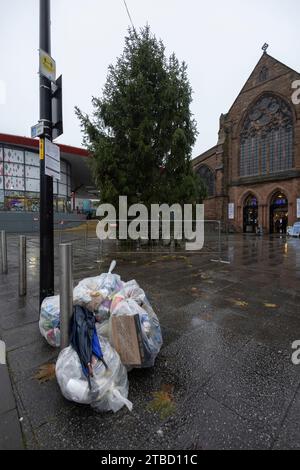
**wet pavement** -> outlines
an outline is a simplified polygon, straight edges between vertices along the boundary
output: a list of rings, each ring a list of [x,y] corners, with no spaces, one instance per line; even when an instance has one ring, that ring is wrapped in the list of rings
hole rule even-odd
[[[284,238],[231,235],[222,241],[222,259],[231,262],[227,264],[212,262],[217,254],[206,251],[199,254],[175,253],[114,253],[101,259],[96,241],[89,240],[87,248],[78,240],[74,246],[74,281],[106,271],[112,258],[117,260],[117,271],[124,280],[136,279],[147,294],[160,320],[163,332],[164,345],[153,369],[129,372],[129,398],[133,403],[132,414],[126,408],[115,414],[97,414],[91,408],[68,402],[62,397],[55,379],[42,384],[34,377],[41,365],[54,361],[58,353],[45,343],[38,330],[38,241],[35,237],[28,240],[28,294],[25,300],[18,299],[17,237],[9,236],[9,272],[7,276],[0,275],[0,339],[4,339],[8,352],[8,364],[22,429],[24,444],[27,449],[185,449],[300,449],[300,367],[292,364],[292,343],[300,338],[300,240],[288,240]],[[56,273],[59,264],[56,257]]]

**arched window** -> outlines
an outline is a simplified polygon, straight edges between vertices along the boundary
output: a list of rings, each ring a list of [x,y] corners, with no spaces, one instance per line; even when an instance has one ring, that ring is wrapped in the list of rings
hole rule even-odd
[[[240,138],[240,176],[244,177],[247,176],[266,175],[293,168],[293,118],[291,109],[281,98],[270,94],[264,94],[252,107],[248,113],[243,125]]]
[[[210,197],[214,196],[215,192],[215,179],[213,171],[207,166],[203,165],[198,169],[198,173],[201,178],[205,184],[207,188],[207,196]]]

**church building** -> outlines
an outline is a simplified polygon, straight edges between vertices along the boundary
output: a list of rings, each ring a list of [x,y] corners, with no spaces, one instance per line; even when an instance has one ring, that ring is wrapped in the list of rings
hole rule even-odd
[[[218,144],[193,160],[193,166],[205,182],[207,187],[207,198],[205,202],[205,218],[209,220],[221,220],[226,228],[238,232],[255,233],[260,226],[267,233],[284,233],[288,227],[300,219],[300,100],[296,101],[297,85],[299,98],[300,74],[269,55],[265,48],[262,56],[228,113],[221,115]]]

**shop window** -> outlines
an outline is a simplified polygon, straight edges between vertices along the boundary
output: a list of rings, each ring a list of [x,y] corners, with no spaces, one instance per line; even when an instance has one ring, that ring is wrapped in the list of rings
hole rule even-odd
[[[26,210],[32,212],[39,212],[40,204],[40,200],[39,195],[38,197],[36,193],[26,193]]]
[[[57,212],[66,212],[67,206],[66,201],[67,203],[66,198],[59,198],[61,197],[57,198]]]
[[[26,191],[35,192],[40,192],[40,180],[38,179],[33,179],[27,178],[26,181]]]
[[[58,184],[56,180],[53,180],[53,194],[56,194],[54,195],[58,194]]]
[[[61,160],[61,173],[67,173],[67,163],[63,160]]]
[[[39,154],[32,152],[25,151],[25,161],[26,165],[35,166],[39,167],[40,165],[40,163]]]
[[[39,167],[27,165],[26,168],[26,178],[30,178],[39,179],[40,177],[40,169]]]
[[[58,191],[59,195],[66,196],[67,196],[67,186],[63,184],[59,183],[58,186]]]
[[[0,188],[0,210],[3,210],[4,208],[4,190],[1,190]]]
[[[12,190],[23,191],[25,190],[24,183],[24,178],[10,177],[5,177],[4,183],[5,189],[6,190]]]
[[[21,150],[4,148],[4,161],[10,163],[24,163],[24,152]]]
[[[5,210],[6,210],[14,212],[20,212],[25,210],[25,195],[21,193],[15,192],[7,192],[5,193],[4,202],[4,206]]]
[[[4,165],[4,175],[7,176],[20,177],[24,177],[24,166],[23,164],[13,163],[9,163],[5,162]]]
[[[60,183],[66,185],[67,183],[67,175],[65,174],[61,174],[60,177]]]

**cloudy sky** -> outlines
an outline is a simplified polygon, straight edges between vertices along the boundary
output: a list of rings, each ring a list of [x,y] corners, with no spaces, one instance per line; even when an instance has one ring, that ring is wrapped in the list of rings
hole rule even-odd
[[[300,72],[300,43],[299,39],[300,15],[300,4],[299,0],[143,0],[126,0],[136,28],[142,27],[148,22],[156,36],[163,40],[168,55],[174,51],[180,60],[185,60],[188,65],[189,78],[194,92],[192,109],[198,125],[199,135],[193,153],[193,158],[216,143],[220,113],[227,112],[261,55],[261,47],[267,41],[270,45],[268,53]],[[85,112],[91,112],[91,97],[100,95],[106,79],[108,65],[114,62],[122,51],[129,20],[122,0],[52,0],[52,55],[56,61],[58,74],[63,74],[64,86],[64,134],[57,141],[81,147],[82,138],[74,109],[76,104]],[[0,0],[0,55],[1,59],[0,76],[0,132],[29,136],[31,126],[38,121],[38,43],[39,29],[38,24],[39,0]]]

